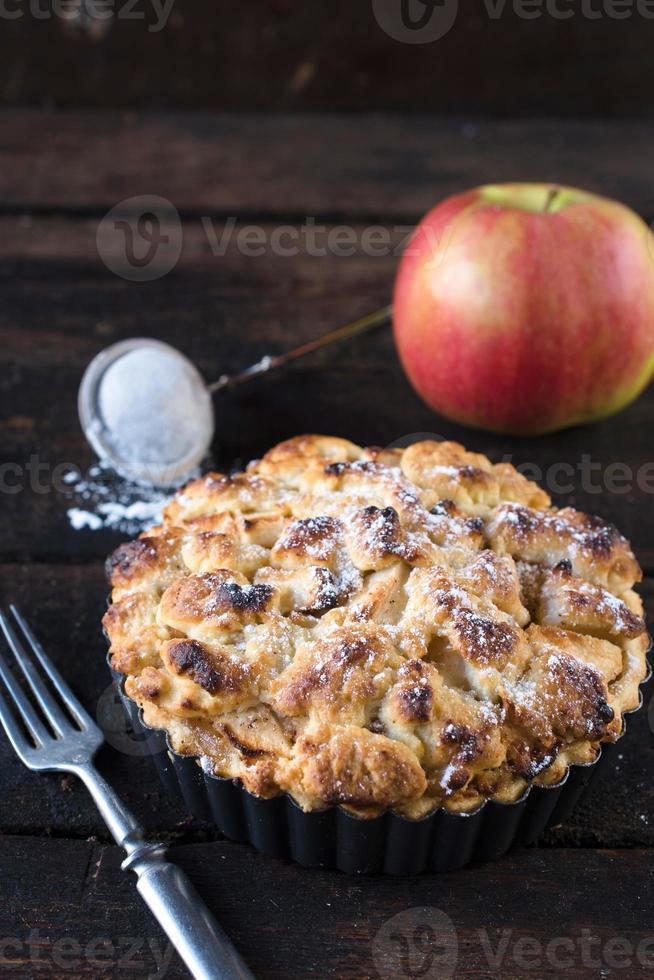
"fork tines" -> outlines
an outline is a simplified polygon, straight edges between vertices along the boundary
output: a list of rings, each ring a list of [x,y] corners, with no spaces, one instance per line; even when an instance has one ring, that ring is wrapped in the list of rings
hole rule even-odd
[[[92,720],[56,669],[16,607],[11,604],[9,613],[0,609],[0,627],[40,711],[36,709],[0,652],[0,721],[15,750],[22,758],[36,747],[37,749],[95,726]],[[16,718],[17,714],[34,742],[33,746],[29,744]],[[9,695],[15,710],[11,709],[2,691]],[[52,691],[42,675],[41,670],[51,684]]]

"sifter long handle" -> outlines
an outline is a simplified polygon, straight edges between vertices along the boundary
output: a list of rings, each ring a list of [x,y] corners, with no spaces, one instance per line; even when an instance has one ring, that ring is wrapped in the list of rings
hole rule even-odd
[[[306,343],[292,350],[280,355],[266,355],[260,361],[233,375],[223,375],[216,381],[208,386],[208,390],[213,393],[242,383],[252,378],[284,365],[307,354],[332,344],[355,336],[390,322],[392,315],[392,305],[383,308],[336,329],[312,341]]]

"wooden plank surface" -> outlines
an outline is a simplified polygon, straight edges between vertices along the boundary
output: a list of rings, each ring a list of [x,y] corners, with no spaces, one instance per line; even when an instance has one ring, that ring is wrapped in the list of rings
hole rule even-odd
[[[0,191],[0,210],[69,208],[84,213],[102,212],[127,197],[156,194],[166,197],[182,212],[246,216],[345,217],[346,221],[415,220],[441,197],[486,182],[540,180],[574,184],[619,198],[651,219],[654,213],[648,162],[654,157],[654,132],[648,122],[633,120],[585,120],[537,119],[505,121],[479,118],[451,120],[388,113],[360,116],[340,115],[174,114],[65,111],[49,112],[15,109],[2,112]]]
[[[149,107],[162,108],[202,106],[235,110],[260,109],[369,110],[392,107],[400,111],[518,113],[607,113],[650,114],[652,13],[648,3],[610,3],[606,0],[576,4],[479,2],[475,0],[435,5],[436,41],[431,43],[401,43],[400,4],[382,0],[372,2],[260,0],[255,4],[235,4],[225,0],[176,0],[173,4],[118,0],[110,5],[87,4],[76,18],[75,4],[17,3],[6,3],[0,39],[0,89],[4,101],[25,104]],[[391,14],[385,31],[374,14],[381,9]],[[414,18],[431,13],[418,3],[408,6]],[[68,11],[69,17],[47,17],[52,8]],[[88,13],[99,7],[101,19],[94,22]],[[167,19],[156,12],[162,8],[170,15]]]
[[[261,857],[244,845],[215,842],[179,846],[170,851],[191,877],[259,978],[316,978],[404,980],[409,976],[454,977],[540,978],[605,976],[648,977],[654,965],[654,934],[649,913],[654,895],[654,862],[651,851],[558,851],[520,850],[496,864],[448,874],[411,879],[375,878],[354,880],[338,873],[304,873],[293,865]],[[162,963],[168,980],[187,976],[121,868],[118,848],[92,842],[0,837],[0,933],[5,939],[11,977],[66,976],[73,967],[77,977],[94,978],[152,975]],[[432,961],[414,932],[424,921],[419,910],[429,918],[431,947],[437,951]],[[70,945],[59,946],[64,921]],[[24,918],[17,922],[13,908],[21,908]],[[20,879],[13,871],[18,865],[24,869]],[[627,893],[632,898],[629,904],[618,899]],[[410,958],[402,961],[403,946]]]
[[[648,938],[654,823],[654,744],[647,710],[631,719],[618,755],[565,825],[549,831],[536,848],[515,853],[492,866],[409,882],[315,874],[259,857],[247,847],[231,844],[165,796],[147,759],[135,754],[110,690],[99,623],[106,599],[102,559],[123,537],[114,531],[73,531],[65,514],[72,505],[86,506],[60,480],[66,468],[86,469],[93,459],[76,420],[76,389],[87,361],[106,344],[134,335],[156,336],[182,348],[210,378],[291,346],[387,302],[397,261],[392,246],[437,197],[486,179],[537,176],[587,185],[627,200],[646,217],[654,214],[646,159],[653,149],[650,129],[637,123],[461,123],[397,117],[253,117],[11,112],[0,113],[0,478],[0,599],[18,601],[86,706],[101,718],[114,748],[102,754],[102,769],[149,830],[179,844],[178,855],[261,977],[320,976],[398,980],[406,974],[389,959],[386,976],[374,957],[375,937],[390,917],[423,905],[448,913],[458,936],[457,978],[555,976],[551,962],[521,966],[519,939],[573,939],[576,951],[566,973],[573,977],[590,975],[579,944],[585,927],[601,937],[602,969],[613,972],[610,941],[623,939],[634,946]],[[419,432],[452,437],[497,459],[535,466],[557,500],[610,518],[633,540],[642,565],[654,574],[654,520],[652,516],[654,388],[618,417],[541,439],[514,439],[465,430],[433,414],[414,396],[397,363],[389,330],[383,330],[218,399],[213,463],[222,469],[247,461],[280,439],[307,430],[331,432],[366,443],[387,444]],[[54,960],[55,942],[69,935],[83,948],[74,972],[95,978],[152,974],[162,938],[136,896],[91,802],[74,780],[28,774],[0,738],[0,956],[14,956],[3,976],[33,977],[29,930],[39,929],[40,975],[58,977],[71,971]],[[181,213],[181,257],[173,271],[153,282],[129,282],[106,266],[120,256],[120,242],[99,254],[96,234],[104,213],[119,200],[139,194],[163,194]],[[330,229],[346,224],[355,236],[354,254],[281,255],[269,244],[282,224],[301,234],[311,216]],[[139,939],[135,969],[87,958],[87,943],[106,937]],[[252,257],[238,244],[238,231],[254,223],[267,241],[263,256]],[[362,235],[373,224],[386,230],[390,246],[383,255],[369,255]],[[223,256],[214,254],[203,217],[219,237],[232,214],[237,221]],[[488,928],[492,950],[511,928],[504,961],[489,961],[477,931]],[[614,463],[632,468],[627,487],[610,484]],[[654,576],[641,586],[650,618],[654,615]],[[619,975],[649,976],[653,970],[637,961]],[[400,934],[411,940],[416,922],[400,920]],[[171,960],[165,976],[184,976],[180,963]]]

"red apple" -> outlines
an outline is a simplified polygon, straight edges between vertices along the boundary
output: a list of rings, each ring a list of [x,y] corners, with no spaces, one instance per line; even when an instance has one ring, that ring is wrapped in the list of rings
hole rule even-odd
[[[606,416],[628,405],[650,381],[654,368],[654,236],[638,215],[620,203],[572,188],[535,184],[511,184],[482,187],[446,200],[422,218],[401,261],[394,293],[394,333],[400,359],[413,386],[429,405],[447,417],[480,428],[513,433],[543,432]]]

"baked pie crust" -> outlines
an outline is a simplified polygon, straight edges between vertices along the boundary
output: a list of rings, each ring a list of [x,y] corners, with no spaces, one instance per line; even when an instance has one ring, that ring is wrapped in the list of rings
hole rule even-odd
[[[266,798],[288,792],[305,811],[339,804],[360,816],[373,817],[388,809],[416,819],[441,806],[452,812],[471,812],[487,799],[512,803],[532,784],[559,783],[571,764],[593,762],[603,742],[615,741],[622,733],[624,713],[638,707],[648,645],[641,600],[632,588],[642,574],[628,543],[612,526],[570,508],[554,509],[547,494],[508,464],[497,464],[452,442],[421,441],[404,449],[363,449],[340,438],[305,436],[282,443],[237,475],[208,474],[184,487],[167,506],[162,524],[119,548],[108,561],[113,600],[104,618],[113,668],[126,675],[125,693],[141,707],[145,724],[164,730],[177,753],[198,756],[205,772],[240,780],[248,791]]]

